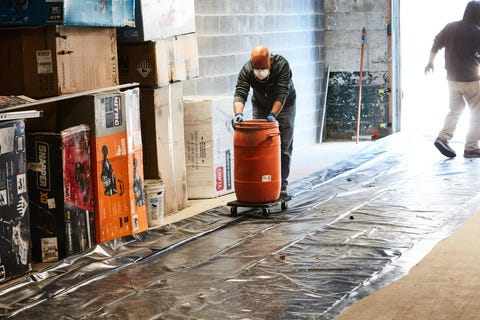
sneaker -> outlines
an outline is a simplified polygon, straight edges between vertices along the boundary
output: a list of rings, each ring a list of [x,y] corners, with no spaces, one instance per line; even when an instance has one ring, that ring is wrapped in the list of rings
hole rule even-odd
[[[464,153],[464,157],[467,158],[480,158],[480,149],[474,149],[472,150],[465,150]]]
[[[455,151],[449,146],[447,139],[441,137],[437,137],[437,138],[434,143],[434,144],[437,148],[444,156],[449,157],[455,157],[456,155]]]

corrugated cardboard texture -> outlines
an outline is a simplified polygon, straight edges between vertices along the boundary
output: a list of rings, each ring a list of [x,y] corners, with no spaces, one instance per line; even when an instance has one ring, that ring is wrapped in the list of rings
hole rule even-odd
[[[186,143],[187,179],[188,195],[189,199],[200,198],[210,198],[233,192],[233,138],[234,132],[231,122],[233,103],[233,96],[208,97],[204,96],[189,96],[183,98],[184,110],[185,110],[184,121],[185,139]]]
[[[118,85],[118,64],[115,28],[50,26],[50,27],[12,29],[6,31],[0,31],[0,43],[6,55],[0,61],[2,70],[6,70],[5,74],[0,77],[0,86],[5,95],[18,95],[23,94],[33,98],[46,97]],[[3,40],[8,35],[8,40]]]
[[[144,139],[144,166],[145,177],[149,179],[162,179],[165,184],[165,215],[167,216],[185,208],[188,204],[187,193],[184,132],[183,127],[183,119],[182,88],[181,83],[174,83],[167,87],[156,89],[141,89],[141,115],[142,131]]]
[[[119,68],[120,82],[125,83],[138,82],[142,87],[155,88],[166,86],[170,83],[195,78],[199,76],[199,64],[197,39],[196,34],[192,33],[163,39],[135,44],[118,44]]]

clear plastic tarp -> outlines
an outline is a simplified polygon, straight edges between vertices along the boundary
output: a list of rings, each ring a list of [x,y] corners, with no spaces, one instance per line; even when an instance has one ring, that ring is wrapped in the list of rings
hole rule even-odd
[[[238,217],[231,216],[229,206],[221,206],[176,223],[133,236],[102,244],[82,253],[63,260],[14,284],[0,289],[0,317],[16,319],[308,319],[332,319],[349,305],[404,275],[441,240],[450,235],[480,207],[480,159],[445,158],[434,148],[432,137],[410,137],[399,133],[376,141],[346,160],[290,184],[293,197],[286,210],[274,207],[266,218],[260,210],[245,208]],[[454,147],[463,150],[460,144]]]

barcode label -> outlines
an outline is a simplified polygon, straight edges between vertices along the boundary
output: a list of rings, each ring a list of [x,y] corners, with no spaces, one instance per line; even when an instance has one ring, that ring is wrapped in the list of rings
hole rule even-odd
[[[42,256],[42,262],[53,262],[58,261],[59,257],[58,256],[58,249],[57,238],[53,237],[49,237],[51,238],[42,238],[41,240]]]
[[[39,50],[41,51],[36,51],[37,65],[37,70],[38,74],[49,74],[53,73],[53,65],[51,51],[49,50]]]

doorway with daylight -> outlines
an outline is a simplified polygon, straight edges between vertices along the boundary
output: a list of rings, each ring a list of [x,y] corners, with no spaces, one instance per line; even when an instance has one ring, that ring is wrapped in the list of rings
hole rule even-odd
[[[439,51],[436,57],[434,65],[435,69],[433,74],[425,75],[424,70],[428,60],[434,37],[447,23],[462,19],[466,4],[471,0],[422,0],[420,1],[400,1],[400,46],[402,102],[401,107],[401,131],[414,135],[426,135],[436,137],[443,124],[444,118],[448,111],[448,94],[446,76],[444,65],[444,50]],[[468,125],[469,112],[466,108],[457,126],[453,140],[458,141],[464,141]]]

